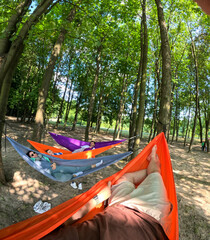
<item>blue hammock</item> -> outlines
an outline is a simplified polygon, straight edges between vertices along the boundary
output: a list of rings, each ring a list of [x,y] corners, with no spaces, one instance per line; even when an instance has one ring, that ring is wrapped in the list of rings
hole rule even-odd
[[[60,176],[57,178],[53,176],[49,173],[45,171],[42,167],[38,165],[34,162],[31,159],[26,153],[29,151],[31,151],[35,152],[39,154],[39,152],[33,150],[23,145],[8,137],[7,138],[11,144],[14,148],[25,161],[33,168],[49,178],[55,181],[64,182],[71,180],[73,180],[99,170],[108,166],[132,154],[132,152],[127,152],[120,154],[111,155],[100,157],[87,159],[65,160],[56,157],[50,156],[46,154],[42,154],[42,155],[47,157],[48,158],[53,162],[54,162],[59,165],[64,166],[81,167],[85,167],[96,164],[102,161],[103,159],[103,163],[100,166],[86,170],[80,175],[72,178],[72,174],[64,174]]]

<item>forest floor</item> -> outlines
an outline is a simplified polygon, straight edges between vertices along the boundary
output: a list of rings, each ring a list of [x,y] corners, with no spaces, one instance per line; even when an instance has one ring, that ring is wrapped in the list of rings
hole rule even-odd
[[[4,228],[10,225],[31,217],[37,214],[33,209],[34,204],[40,200],[49,202],[54,207],[73,197],[86,191],[98,181],[111,175],[123,168],[127,162],[123,160],[106,168],[79,179],[77,180],[83,183],[83,190],[73,189],[69,182],[65,183],[55,182],[49,179],[32,168],[21,158],[7,140],[5,152],[5,141],[3,138],[2,147],[2,153],[4,168],[8,182],[7,186],[0,185],[0,229]],[[188,153],[188,146],[184,147],[183,142],[179,142],[169,143],[169,149],[171,157],[176,187],[179,213],[179,229],[180,240],[205,240],[210,239],[209,233],[210,225],[210,179],[209,175],[210,171],[210,167],[209,154],[201,151],[201,147],[200,143],[195,144],[191,153]],[[31,139],[33,127],[31,124],[27,124],[17,123],[14,118],[7,117],[7,136],[11,137],[23,145],[30,147],[26,139]],[[61,128],[56,129],[49,125],[49,131],[79,139],[84,141],[84,128],[78,128],[73,132],[68,128],[65,130]],[[112,140],[112,135],[104,133],[95,135],[92,131],[89,138],[98,141],[107,141]],[[106,155],[119,153],[127,151],[127,142],[107,151]],[[59,147],[47,132],[44,139],[46,144],[57,147]],[[141,150],[145,147],[147,143],[144,139],[141,143]]]

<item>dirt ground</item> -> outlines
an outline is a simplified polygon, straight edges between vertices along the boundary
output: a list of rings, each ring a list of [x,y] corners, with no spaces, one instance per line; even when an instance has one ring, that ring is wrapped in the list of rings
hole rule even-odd
[[[65,183],[55,182],[49,179],[29,166],[17,153],[7,140],[5,149],[5,141],[3,138],[2,152],[4,168],[8,182],[8,186],[0,185],[0,229],[4,228],[10,225],[31,217],[37,214],[33,209],[34,204],[40,200],[49,202],[54,207],[63,202],[81,193],[86,191],[98,181],[111,175],[123,168],[127,162],[123,160],[106,168],[77,180],[83,183],[83,190],[74,189],[70,186],[70,182]],[[176,186],[179,214],[179,222],[180,240],[205,240],[210,239],[209,231],[210,227],[210,183],[209,179],[210,167],[209,154],[201,151],[200,144],[195,145],[191,153],[188,153],[188,147],[184,147],[182,142],[177,142],[169,145]],[[32,124],[23,124],[15,122],[13,118],[7,118],[7,136],[11,137],[23,145],[30,146],[26,139],[31,139],[32,129]],[[51,126],[47,130],[60,134],[83,140],[84,140],[84,129],[79,128],[73,132],[66,128],[66,130],[60,128],[56,129]],[[112,136],[104,133],[96,135],[92,132],[89,138],[98,141],[107,141],[112,140]],[[127,151],[127,142],[107,151],[106,155],[121,153]],[[46,131],[44,143],[52,146],[59,147]],[[141,144],[141,150],[147,144],[145,140]]]

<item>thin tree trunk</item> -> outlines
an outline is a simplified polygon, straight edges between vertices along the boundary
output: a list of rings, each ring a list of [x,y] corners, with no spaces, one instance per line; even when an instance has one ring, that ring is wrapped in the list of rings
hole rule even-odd
[[[146,12],[146,0],[143,0],[142,5],[142,22],[143,30],[142,28],[143,34],[143,41],[141,42],[142,62],[142,69],[141,78],[140,93],[139,104],[138,115],[138,119],[137,121],[135,134],[136,136],[134,143],[134,152],[132,156],[133,157],[135,157],[138,153],[137,149],[139,148],[140,142],[140,138],[143,124],[145,103],[145,99],[146,81],[147,64],[148,44],[148,35],[147,31]]]
[[[87,123],[85,131],[85,141],[89,141],[89,134],[91,122],[92,121],[93,109],[96,95],[96,91],[98,83],[99,76],[100,62],[102,46],[101,44],[98,48],[96,60],[96,72],[93,84],[92,91],[89,104],[88,112],[88,116]]]
[[[100,132],[100,128],[102,115],[103,101],[104,101],[103,94],[104,90],[103,92],[104,88],[104,78],[101,84],[99,99],[98,112],[97,116],[96,125],[95,133],[99,133]]]
[[[60,119],[62,116],[63,107],[65,100],[66,93],[68,85],[69,79],[68,77],[67,79],[64,91],[62,100],[60,105],[58,117],[57,118],[56,127],[58,127],[59,122],[60,124]]]
[[[163,7],[160,0],[155,0],[157,6],[158,18],[160,30],[161,39],[162,61],[162,71],[161,92],[160,105],[159,114],[159,118],[157,128],[157,133],[164,132],[166,136],[166,132],[169,131],[170,112],[171,94],[171,63],[170,48],[169,44],[168,35],[165,19],[164,18]]]
[[[150,142],[150,139],[151,141],[153,131],[155,128],[157,116],[157,111],[158,99],[159,87],[157,90],[157,82],[160,82],[159,64],[159,59],[157,58],[155,62],[156,77],[154,83],[155,95],[154,104],[154,108],[153,115],[152,124],[149,137],[148,142]],[[154,139],[154,136],[153,137]]]
[[[80,92],[80,94],[78,98],[77,99],[76,109],[75,114],[74,121],[72,127],[72,129],[70,130],[74,131],[76,126],[78,114],[79,113],[79,109],[82,99],[82,92]]]
[[[49,89],[51,79],[52,79],[54,67],[60,53],[62,44],[63,44],[65,37],[66,33],[66,29],[62,29],[54,47],[48,64],[47,68],[43,77],[43,79],[41,87],[39,91],[37,110],[35,118],[35,123],[32,140],[36,141],[41,142],[41,138],[44,127],[44,117],[46,101]]]
[[[189,126],[190,120],[190,106],[189,108],[188,121],[187,120],[186,132],[184,140],[184,146],[186,146],[187,136]]]
[[[179,121],[179,116],[178,114],[178,118],[176,122],[176,143],[178,141],[179,135],[179,125],[180,119]]]
[[[174,116],[174,123],[172,136],[171,143],[173,143],[175,134],[176,124],[176,116]]]
[[[205,120],[205,125],[206,129],[205,134],[205,139],[207,150],[208,153],[209,151],[209,139],[208,135],[210,122],[210,111],[209,110],[204,114],[206,115]]]
[[[66,111],[64,123],[64,128],[66,127],[69,115],[69,114],[71,107],[73,97],[74,93],[74,89],[72,92],[73,83],[73,79],[72,79],[69,91],[69,95],[68,98]]]
[[[130,120],[129,133],[129,138],[128,149],[133,149],[134,145],[134,137],[133,139],[136,130],[137,116],[137,110],[138,98],[140,86],[141,75],[142,69],[142,53],[141,51],[140,57],[138,71],[137,78],[135,83],[134,92],[134,96],[133,100],[131,116]],[[141,23],[141,30],[140,34],[141,40],[141,45],[143,41],[143,20]],[[141,49],[142,47],[139,49]]]
[[[198,100],[198,114],[200,129],[200,141],[202,144],[203,140],[203,130],[201,118],[200,106],[199,99]]]
[[[167,143],[169,140],[170,135],[171,121],[173,106],[173,102],[174,92],[176,85],[174,82],[173,85],[171,93],[171,101],[170,112],[170,116],[169,120],[170,118],[169,125],[169,130],[167,134]]]
[[[176,91],[175,109],[174,121],[173,132],[171,143],[173,143],[175,135],[177,129],[178,119],[178,89],[177,87],[175,91]]]
[[[155,96],[154,107],[153,114],[152,123],[150,131],[150,136],[149,134],[148,142],[152,141],[151,140],[152,135],[154,127],[155,127],[156,116],[157,106],[157,97],[158,93],[157,95],[156,84],[156,79],[155,82]]]
[[[189,153],[192,149],[192,147],[194,139],[195,132],[197,120],[198,111],[199,99],[199,89],[198,84],[199,80],[198,71],[198,64],[197,59],[195,46],[192,35],[190,30],[189,29],[191,39],[192,49],[192,54],[194,62],[195,68],[195,91],[196,93],[195,106],[196,104],[195,108],[194,125],[193,123],[192,135],[189,147]]]
[[[121,93],[119,107],[119,111],[117,116],[116,125],[115,123],[115,128],[113,136],[113,140],[115,140],[118,134],[117,132],[120,130],[116,130],[120,128],[120,126],[122,115],[124,108],[124,97],[126,89],[126,77],[124,73],[123,79]]]

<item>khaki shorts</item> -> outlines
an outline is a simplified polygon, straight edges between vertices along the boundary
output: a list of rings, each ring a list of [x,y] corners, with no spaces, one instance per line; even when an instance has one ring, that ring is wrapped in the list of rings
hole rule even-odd
[[[128,181],[125,181],[118,184],[112,186],[112,192],[111,196],[109,200],[109,205],[112,206],[117,204],[121,204],[128,207],[136,210],[141,211],[155,218],[161,223],[161,219],[169,214],[171,207],[171,203],[168,201],[167,194],[161,175],[156,172],[155,173],[149,174],[140,185],[136,189],[134,184]]]

